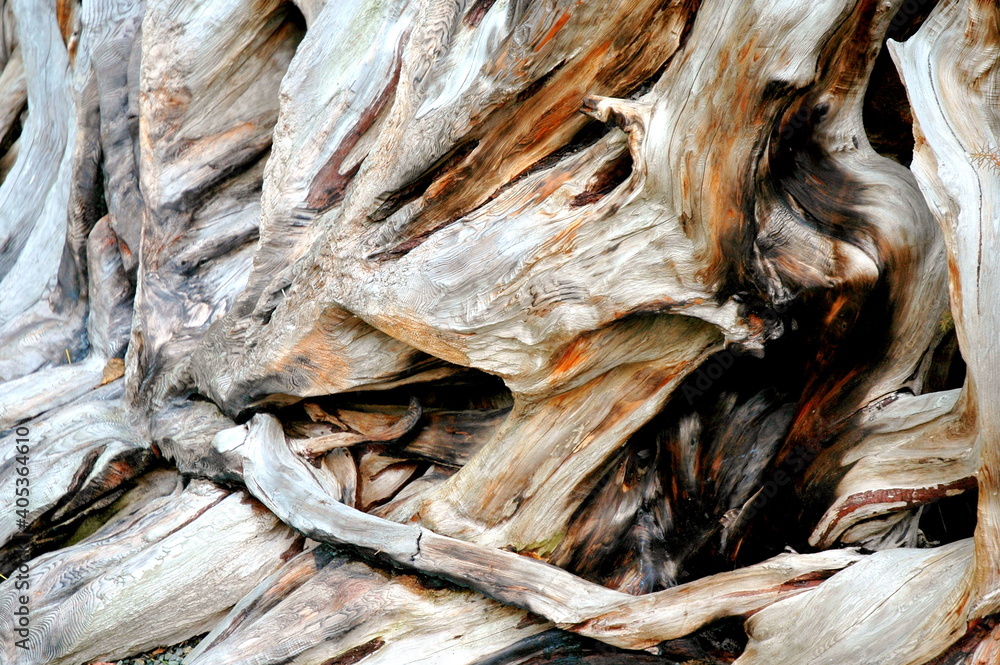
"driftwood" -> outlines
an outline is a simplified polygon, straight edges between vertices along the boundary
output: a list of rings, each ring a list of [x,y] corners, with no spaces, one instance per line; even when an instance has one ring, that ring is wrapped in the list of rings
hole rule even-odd
[[[206,633],[187,665],[610,663],[982,665],[1000,658],[1000,382],[997,224],[1000,160],[1000,8],[990,0],[551,0],[132,0],[6,0],[0,6],[0,491],[0,661],[73,665],[120,658]]]
[[[77,544],[35,559],[31,577],[35,596],[43,601],[31,606],[38,623],[27,650],[16,647],[16,637],[8,626],[3,637],[6,663],[79,663],[93,659],[110,660],[207,631],[234,602],[252,589],[259,579],[301,550],[301,539],[242,493],[227,493],[204,481],[194,481],[185,491],[178,486],[172,493],[151,500],[132,514],[110,523]],[[0,603],[11,614],[19,604],[12,585]],[[183,590],[163,582],[184,577]],[[207,595],[199,586],[220,584],[219,588]],[[246,560],[228,555],[233,550],[246,552]]]
[[[303,535],[330,543],[357,546],[418,570],[464,584],[502,601],[522,607],[568,628],[622,647],[643,648],[682,636],[715,619],[752,612],[784,596],[801,592],[809,582],[857,560],[849,550],[800,556],[785,555],[764,564],[637,598],[589,583],[544,562],[442,536],[415,525],[401,525],[352,509],[336,499],[343,492],[329,475],[317,474],[289,451],[276,419],[256,415],[244,440],[227,432],[219,435],[220,452],[234,457],[232,468],[241,468],[249,491]],[[296,506],[294,513],[284,507]],[[274,461],[284,462],[275,469]]]

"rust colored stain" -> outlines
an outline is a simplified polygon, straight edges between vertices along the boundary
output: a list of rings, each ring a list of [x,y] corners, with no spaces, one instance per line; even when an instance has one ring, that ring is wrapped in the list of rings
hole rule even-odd
[[[380,649],[385,643],[383,639],[379,638],[375,638],[365,643],[353,648],[341,655],[326,661],[321,665],[353,665]]]
[[[563,10],[551,27],[531,26],[546,33],[524,48],[508,44],[490,65],[490,73],[501,80],[518,81],[521,89],[511,92],[504,102],[485,110],[484,118],[477,118],[477,134],[455,138],[455,145],[475,139],[481,147],[450,174],[438,173],[427,186],[423,209],[412,219],[395,245],[373,255],[385,260],[402,256],[429,237],[495,197],[529,167],[566,147],[589,121],[579,110],[586,95],[625,96],[656,73],[676,51],[691,22],[698,2],[671,3],[665,8],[661,0],[639,0],[635,3],[574,5],[572,10]],[[561,40],[553,39],[558,30],[588,31],[592,36],[582,51],[563,51]],[[544,60],[547,66],[534,70]]]
[[[539,184],[534,191],[535,197],[539,202],[548,197],[562,187],[565,183],[571,179],[572,174],[568,172],[560,172],[551,177],[543,179]]]
[[[372,126],[394,96],[399,81],[402,59],[402,49],[397,54],[391,79],[374,103],[363,112],[355,125],[323,166],[318,171],[311,182],[305,204],[310,208],[320,212],[331,208],[342,200],[346,188],[356,175],[360,167],[360,162],[343,174],[340,170],[344,160],[361,138]],[[407,33],[400,42],[406,42]]]
[[[730,53],[728,49],[722,49],[719,53],[719,71],[725,71],[729,68],[729,63]]]
[[[248,494],[244,494],[240,499],[240,503],[244,505],[249,505],[253,513],[259,515],[270,515],[270,512],[264,505]]]
[[[947,492],[955,490],[966,491],[976,489],[978,485],[976,477],[967,477],[956,481],[927,488],[905,489],[886,489],[872,490],[852,495],[838,510],[835,518],[827,529],[823,532],[821,541],[825,541],[837,525],[849,514],[870,504],[902,503],[909,507],[924,504],[946,496]]]
[[[567,372],[580,364],[586,356],[585,350],[580,347],[586,346],[584,337],[579,337],[570,344],[561,355],[554,368],[554,373],[559,374]]]
[[[841,293],[832,304],[825,320],[824,321],[824,325],[828,327],[832,324],[841,311],[851,300],[851,296],[854,293]]]
[[[286,563],[304,550],[304,538],[300,536],[293,540],[288,549],[282,553],[279,557],[283,563]]]
[[[840,570],[820,570],[810,572],[786,581],[778,587],[778,591],[787,591],[811,588],[817,585],[824,581]]]
[[[476,28],[482,20],[491,7],[495,4],[496,0],[477,0],[467,12],[463,20],[464,23],[471,28]]]
[[[131,461],[125,459],[121,459],[109,464],[108,473],[104,484],[108,487],[116,487],[126,480],[135,476],[138,469]]]
[[[553,26],[534,49],[536,53],[540,51],[570,19],[570,12],[566,9]]]
[[[64,42],[68,42],[69,37],[72,33],[77,4],[79,3],[75,0],[58,0],[56,5],[57,17],[57,22]]]
[[[539,616],[528,612],[515,626],[515,630],[519,630],[546,622],[546,620]]]

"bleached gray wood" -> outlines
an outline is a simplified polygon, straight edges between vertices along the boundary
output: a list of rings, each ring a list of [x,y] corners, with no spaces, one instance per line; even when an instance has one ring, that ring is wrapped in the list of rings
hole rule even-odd
[[[0,515],[0,543],[16,550],[13,539],[23,531],[32,536],[42,536],[41,529],[71,518],[89,504],[127,480],[139,475],[152,463],[153,453],[130,422],[121,402],[122,384],[118,382],[92,392],[83,398],[27,423],[28,468],[30,475],[30,498],[26,520],[28,527],[22,530],[17,525],[19,517],[13,509]],[[14,498],[18,475],[16,468],[24,465],[18,462],[17,431],[9,431],[0,442],[0,489],[5,495]]]
[[[0,137],[21,123],[21,135],[0,161],[0,430],[24,423],[32,431],[31,549],[44,569],[44,620],[33,662],[109,657],[213,628],[198,663],[475,661],[553,625],[633,650],[690,634],[723,617],[753,615],[747,662],[923,663],[957,642],[967,623],[999,608],[997,487],[996,249],[998,8],[986,0],[943,0],[915,37],[893,48],[918,122],[914,170],[874,153],[862,121],[866,90],[888,25],[917,18],[903,0],[623,0],[612,2],[473,0],[218,1],[14,0],[0,7]],[[798,394],[742,396],[731,375],[717,377],[722,407],[750,398],[777,412],[767,446],[697,449],[668,462],[664,417],[730,433],[744,411],[684,402],[680,388],[724,348],[764,355],[764,367],[778,366],[782,335],[802,346]],[[980,512],[975,544],[861,555],[827,548],[846,543],[881,549],[917,542],[921,507],[979,485]],[[684,531],[700,500],[739,507],[802,446],[827,446],[752,525],[708,509],[694,533]],[[963,393],[919,394],[946,326],[948,276],[955,320],[971,374]],[[720,545],[708,576],[637,598],[621,591],[663,583],[648,570],[673,565],[677,538]],[[144,473],[159,458],[185,475],[249,488],[268,508],[220,500],[196,520],[200,479],[177,497],[168,472]],[[775,515],[821,550],[728,570],[748,532],[744,556],[784,545],[759,534]],[[336,565],[303,555],[269,578],[298,539],[280,522],[343,548]],[[8,567],[25,557],[11,513],[0,516],[0,561]],[[132,604],[151,610],[173,598],[195,606],[197,616],[135,621]],[[460,584],[443,589],[357,561],[361,555]],[[405,408],[408,399],[456,400],[452,380],[470,381],[469,407]],[[721,467],[751,469],[737,496],[710,485]],[[13,489],[12,437],[0,439],[0,489]],[[987,622],[975,625],[979,661],[994,649]],[[138,601],[114,582],[127,573],[140,580]],[[497,376],[514,396],[482,394]],[[210,607],[195,591],[226,587]],[[680,445],[709,446],[708,435],[684,437]]]
[[[793,583],[844,568],[859,560],[859,555],[847,549],[808,555],[783,555],[757,565],[705,578],[689,584],[638,597],[607,589],[537,560],[440,535],[417,525],[391,522],[348,507],[334,498],[340,490],[329,478],[292,454],[276,418],[259,414],[253,417],[243,437],[239,432],[217,434],[215,447],[241,469],[247,489],[285,522],[307,537],[333,544],[355,546],[421,572],[441,576],[505,602],[529,610],[569,630],[627,648],[645,648],[686,634],[722,617],[752,613],[784,597],[808,591],[811,586]]]
[[[994,98],[1000,82],[1000,61],[997,57],[1000,6],[974,0],[953,0],[940,5],[916,37],[903,44],[891,44],[891,51],[906,85],[914,110],[917,141],[913,169],[945,236],[951,270],[950,295],[960,346],[969,366],[968,390],[977,426],[975,450],[979,458],[979,502],[973,575],[968,591],[971,595],[970,618],[979,618],[1000,610],[1000,575],[996,563],[1000,546],[1000,496],[997,485],[1000,468],[1000,382],[996,342],[1000,313],[997,301],[1000,276],[997,217],[1000,201],[1000,175],[996,166],[1000,141],[1000,118]]]
[[[232,356],[247,347],[274,376],[292,354],[320,355],[320,343],[363,328],[342,307],[395,338],[451,362],[501,375],[521,401],[508,422],[465,468],[408,511],[443,532],[499,544],[518,532],[520,548],[539,549],[558,538],[585,488],[548,474],[580,478],[594,472],[670,395],[663,376],[677,380],[726,340],[754,349],[780,330],[742,313],[736,299],[715,298],[726,258],[719,244],[727,228],[721,221],[753,194],[760,241],[773,249],[747,258],[775,304],[785,303],[800,289],[843,287],[864,298],[876,280],[886,280],[896,305],[886,326],[894,340],[889,363],[874,363],[864,381],[841,396],[836,376],[819,375],[808,393],[818,393],[821,416],[803,419],[794,436],[824,436],[860,407],[906,384],[937,332],[930,320],[945,308],[943,246],[910,172],[871,151],[860,123],[863,82],[897,2],[868,15],[855,3],[830,3],[790,9],[780,2],[736,9],[728,2],[707,3],[693,20],[691,45],[642,100],[581,99],[581,109],[622,128],[577,154],[531,171],[528,156],[507,153],[506,175],[525,174],[507,186],[492,172],[479,183],[483,191],[442,178],[440,187],[414,193],[412,202],[393,206],[391,196],[452,151],[478,112],[525,89],[510,69],[533,49],[529,79],[549,73],[570,45],[541,10],[495,4],[482,16],[481,33],[457,19],[465,7],[445,2],[424,4],[405,43],[395,97],[382,109],[366,91],[352,115],[328,104],[323,121],[351,138],[346,155],[324,147],[329,161],[309,179],[320,216],[307,232],[301,224],[313,214],[291,221],[294,265],[269,274],[273,281],[241,323],[224,326],[191,364],[199,386],[231,409],[237,405],[211,385],[235,387],[230,368],[246,361]],[[829,111],[821,126],[805,129],[829,153],[828,166],[856,179],[867,196],[851,204],[880,237],[849,243],[795,221],[799,213],[782,198],[744,191],[746,173],[764,170],[751,146],[768,139],[772,122],[789,122],[784,109],[763,97],[774,79],[805,91],[820,61],[826,69],[808,103]],[[567,408],[573,390],[603,394],[608,406],[641,392],[647,401],[619,422],[570,426],[586,450],[574,458],[566,432],[541,433]],[[358,387],[371,359],[383,359],[381,367],[400,367],[375,335],[345,346],[367,354],[321,352],[342,382],[324,379],[333,390]],[[280,184],[288,158],[314,134],[319,120],[288,107],[279,123],[274,174]],[[848,14],[866,46],[841,46],[864,54],[858,70],[841,71],[823,50],[827,34]],[[622,158],[627,149],[635,166],[625,182],[596,202],[578,203],[603,166]],[[349,18],[342,41],[317,43],[307,37],[299,58],[337,58],[366,40]],[[786,32],[766,48],[747,40],[754,27],[770,17]],[[306,69],[286,84],[287,95],[331,85]],[[511,472],[481,503],[481,474],[511,462]],[[721,69],[702,66],[740,48],[756,56]],[[379,26],[408,24],[388,5],[367,16]],[[691,166],[684,155],[732,150],[736,156]],[[734,80],[752,80],[754,84],[737,89],[747,116],[731,115]],[[684,178],[705,179],[724,188],[710,194],[683,186]],[[317,372],[308,370],[292,395],[316,391]],[[719,118],[728,118],[722,135],[744,137],[724,146],[713,144]],[[678,48],[679,34],[666,30],[658,47],[667,55]],[[304,179],[288,183],[289,202],[302,207]],[[465,193],[469,201],[435,206],[450,188]],[[637,362],[663,362],[662,376],[647,375]],[[386,40],[372,69],[385,80]],[[517,42],[502,39],[518,20],[526,32]],[[689,90],[721,91],[686,106]],[[688,18],[684,7],[668,18],[676,30]],[[443,225],[420,236],[424,216]],[[257,268],[277,250],[264,241]],[[348,78],[367,59],[336,69]],[[700,344],[690,328],[699,326],[698,316],[706,320]],[[349,179],[350,157],[361,159],[358,174]],[[416,70],[429,72],[412,83],[406,76]],[[763,103],[771,120],[755,116]],[[496,284],[484,296],[480,283]]]
[[[242,493],[223,491],[206,481],[194,481],[183,491],[152,501],[130,519],[77,544],[31,562],[33,584],[29,594],[34,628],[28,651],[15,647],[10,619],[19,593],[11,580],[0,585],[0,605],[6,609],[0,631],[6,661],[14,665],[43,664],[76,665],[96,659],[111,660],[195,636],[213,626],[238,599],[300,549],[300,539],[266,510]]]
[[[921,665],[939,654],[942,648],[961,637],[966,630],[963,586],[972,554],[972,542],[967,539],[943,547],[923,550],[904,548],[879,552],[824,582],[815,592],[776,603],[751,617],[746,624],[751,641],[736,665],[840,665],[847,663],[862,665]]]
[[[9,381],[44,367],[65,363],[65,350],[77,353],[81,350],[84,305],[79,299],[81,268],[64,249],[67,241],[67,209],[72,181],[72,163],[76,134],[74,123],[75,108],[70,79],[69,57],[57,25],[55,5],[24,0],[11,3],[16,27],[18,50],[23,61],[29,112],[19,141],[18,157],[0,187],[0,288],[5,294],[0,306],[0,330],[5,331],[0,349],[0,381]]]
[[[131,301],[135,291],[126,276],[116,237],[104,217],[91,231],[88,237],[87,252],[89,281],[87,333],[90,349],[86,357],[77,362],[44,369],[8,382],[0,384],[0,429],[5,429],[59,407],[85,395],[103,382],[105,368],[110,360],[120,356],[124,351],[131,325]]]
[[[551,626],[538,619],[526,619],[525,612],[499,604],[468,590],[432,589],[413,576],[389,574],[332,554],[320,548],[297,556],[246,596],[185,660],[185,665],[292,663],[299,665],[319,665],[338,658],[365,657],[365,663],[430,665],[438,663],[457,665],[474,662]]]
[[[7,427],[80,397],[100,383],[108,360],[124,353],[130,326],[133,289],[123,270],[123,257],[114,232],[96,219],[92,196],[105,185],[99,179],[98,164],[101,154],[99,91],[98,81],[115,67],[108,54],[131,44],[130,35],[115,34],[128,19],[134,20],[143,5],[102,0],[88,3],[78,25],[71,66],[63,82],[74,103],[62,110],[69,115],[44,116],[52,125],[46,129],[52,133],[60,120],[72,137],[65,150],[72,151],[56,180],[69,186],[67,201],[49,215],[62,220],[50,229],[47,251],[66,246],[58,264],[39,262],[39,248],[24,250],[18,260],[38,274],[21,273],[24,289],[10,284],[11,291],[26,292],[55,279],[73,307],[57,304],[61,296],[47,298],[48,306],[62,312],[54,320],[36,309],[22,317],[22,323],[8,323],[5,339],[16,339],[16,326],[26,326],[31,340],[29,353],[14,348],[21,363],[37,352],[45,352],[46,346],[39,343],[39,327],[54,325],[64,334],[76,335],[77,339],[60,347],[48,347],[47,368],[0,385],[0,427]],[[109,153],[115,173],[135,175],[135,167],[111,146]],[[86,335],[81,335],[66,316],[82,316],[87,304]],[[69,55],[61,39],[49,46],[64,59]],[[37,100],[33,103],[65,105],[65,99]],[[20,62],[20,48],[9,63],[15,70]],[[17,91],[9,90],[11,103],[17,103]],[[49,14],[50,27],[56,16]],[[132,216],[137,218],[139,210],[132,210]],[[131,156],[131,140],[126,149]]]
[[[901,395],[887,406],[861,414],[855,419],[843,445],[830,447],[824,454],[840,466],[849,469],[836,486],[837,496],[815,527],[809,541],[813,546],[827,548],[838,542],[860,544],[849,532],[864,521],[929,503],[936,498],[954,496],[975,487],[978,462],[973,445],[977,431],[975,414],[969,412],[968,397],[959,390],[945,392],[914,396]],[[859,432],[864,434],[861,441],[854,440]],[[871,538],[871,530],[866,530],[866,538]]]
[[[138,102],[139,124],[139,183],[143,206],[142,243],[131,340],[127,356],[129,399],[148,408],[166,399],[185,379],[180,368],[211,324],[226,313],[245,284],[258,232],[261,184],[278,108],[278,86],[301,37],[301,29],[289,15],[289,7],[279,2],[265,2],[249,12],[240,0],[206,3],[160,0],[147,3],[142,18],[142,52]],[[105,138],[124,137],[124,127],[103,127]],[[122,210],[132,209],[136,201],[122,199]]]

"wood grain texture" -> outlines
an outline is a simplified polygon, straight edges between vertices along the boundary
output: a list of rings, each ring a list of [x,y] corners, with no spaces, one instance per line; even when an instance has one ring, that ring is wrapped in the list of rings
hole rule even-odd
[[[815,546],[828,547],[839,541],[857,543],[845,533],[865,521],[889,513],[920,506],[946,496],[952,496],[976,487],[977,461],[973,446],[976,434],[976,419],[967,396],[955,389],[946,393],[933,393],[914,397],[902,396],[856,420],[855,431],[864,433],[861,441],[848,440],[830,447],[823,455],[840,460],[835,463],[848,469],[836,486],[836,498],[816,526],[809,540]],[[826,460],[819,459],[810,469],[808,477],[815,483],[828,482],[838,474],[826,466]]]
[[[922,550],[902,548],[878,553],[829,579],[816,592],[774,604],[751,617],[746,625],[751,639],[746,651],[737,661],[738,665],[769,664],[829,664],[850,662],[862,665],[888,663],[925,663],[939,653],[942,647],[959,638],[965,631],[964,615],[966,600],[962,587],[972,552],[972,542],[965,540],[945,547]],[[831,614],[830,607],[837,607],[841,610]],[[864,593],[857,593],[858,586],[864,586]]]
[[[0,284],[5,294],[0,307],[0,322],[5,332],[0,352],[0,380],[9,381],[44,367],[63,363],[66,349],[78,354],[85,348],[85,339],[81,334],[86,309],[81,299],[81,267],[78,257],[67,251],[67,210],[73,177],[72,162],[76,140],[75,106],[69,73],[69,58],[56,19],[55,6],[28,0],[10,3],[16,20],[16,37],[26,83],[27,101],[31,109],[19,138],[18,156],[0,187]],[[17,68],[17,57],[7,63]]]
[[[329,477],[293,457],[276,418],[260,415],[253,418],[244,437],[218,436],[215,445],[241,467],[249,491],[304,536],[334,544],[356,546],[422,572],[440,576],[545,617],[563,628],[626,648],[644,648],[688,633],[721,617],[751,613],[781,598],[810,590],[811,582],[857,561],[859,555],[847,550],[807,555],[787,555],[731,573],[725,573],[638,598],[585,581],[536,559],[443,536],[413,524],[398,524],[355,510],[335,500],[339,490]],[[293,514],[282,506],[298,506]],[[274,472],[278,466],[284,469],[280,476]]]
[[[112,660],[160,645],[170,644],[204,632],[256,583],[301,549],[300,539],[271,515],[243,494],[220,490],[207,481],[194,481],[186,488],[154,500],[126,519],[111,524],[77,544],[31,562],[32,588],[29,596],[36,627],[30,638],[32,649],[26,650],[16,648],[10,619],[0,626],[7,662],[25,665],[32,663],[83,663],[94,659]],[[0,604],[8,610],[4,616],[12,618],[18,592],[12,580],[0,585]],[[247,558],[229,556],[234,551],[243,551]],[[205,594],[206,585],[215,589]]]
[[[16,439],[29,430],[31,489],[25,527],[14,510],[0,514],[0,574],[26,562],[34,568],[32,649],[11,647],[12,623],[0,616],[0,662],[84,664],[209,632],[189,662],[254,665],[631,663],[953,665],[996,658],[1000,537],[996,234],[1000,12],[994,0],[545,0],[0,0],[0,494],[13,496],[25,461]],[[0,606],[19,603],[8,583],[0,584]]]
[[[986,2],[951,2],[938,9],[916,40],[893,47],[894,57],[914,97],[914,112],[921,141],[914,158],[914,171],[943,231],[948,246],[951,275],[950,292],[960,344],[970,364],[969,391],[976,404],[978,428],[976,446],[981,462],[978,472],[980,495],[974,574],[971,589],[973,600],[972,619],[1000,610],[1000,578],[995,563],[997,548],[1000,544],[1000,506],[997,502],[996,469],[1000,467],[1000,448],[996,445],[1000,424],[996,423],[1000,393],[994,369],[996,358],[989,352],[995,338],[997,309],[993,301],[997,276],[995,244],[998,240],[994,215],[1000,184],[993,159],[1000,123],[994,102],[999,70],[995,56],[1000,27],[1000,9]]]
[[[140,475],[152,464],[154,455],[129,422],[121,401],[121,382],[94,391],[76,402],[54,410],[29,423],[28,465],[18,460],[17,431],[10,431],[3,439],[0,461],[3,471],[0,481],[6,496],[14,497],[19,475],[15,470],[17,466],[28,466],[32,481],[25,528],[18,528],[18,515],[12,510],[0,518],[0,536],[5,574],[31,555],[46,551],[70,534],[59,528],[50,533],[50,527],[71,527],[83,516],[88,506],[120,491],[123,484]]]
[[[393,575],[338,556],[321,547],[297,556],[246,596],[186,660],[186,664],[227,663],[244,665],[282,662],[302,665],[363,659],[368,663],[471,663],[541,631],[549,625],[539,620],[525,620],[521,611],[493,602],[473,592],[429,587],[411,575]]]

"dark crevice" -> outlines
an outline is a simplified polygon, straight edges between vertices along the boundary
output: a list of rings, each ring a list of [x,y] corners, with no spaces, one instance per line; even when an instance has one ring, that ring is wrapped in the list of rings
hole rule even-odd
[[[972,660],[974,655],[984,642],[992,639],[991,635],[1000,623],[1000,615],[993,615],[985,618],[969,622],[966,633],[959,639],[943,654],[924,665],[971,665],[986,662],[980,659]]]
[[[422,196],[433,182],[453,170],[459,165],[478,147],[479,142],[476,138],[456,145],[442,157],[429,169],[415,180],[401,187],[385,198],[376,210],[367,217],[370,222],[380,222],[386,219],[403,207]]]
[[[945,497],[924,506],[920,512],[919,527],[929,547],[943,545],[972,537],[976,528],[978,491],[972,490],[955,496]]]
[[[157,458],[151,450],[136,448],[119,452],[102,466],[98,478],[89,478],[107,446],[101,445],[82,460],[71,484],[62,498],[32,521],[29,527],[0,547],[0,575],[8,575],[19,564],[46,553],[65,547],[88,519],[94,524],[103,524],[113,517],[115,502],[139,483],[139,476],[165,466],[162,459]]]
[[[496,0],[475,0],[467,11],[463,20],[466,25],[471,28],[476,28],[490,9],[495,4]]]
[[[565,158],[583,151],[596,143],[610,131],[610,127],[596,120],[592,120],[579,129],[566,144],[533,163],[526,169],[519,173],[507,183],[493,194],[491,200],[510,187],[533,174],[552,167]]]
[[[19,138],[23,129],[21,119],[28,104],[25,104],[23,108],[17,113],[10,127],[5,135],[0,140],[0,158],[6,155],[12,146]]]
[[[541,90],[553,77],[558,72],[566,65],[566,60],[561,60],[537,79],[524,88],[511,100],[507,102],[508,105],[515,106],[520,106],[538,94]]]
[[[775,457],[783,442],[793,413],[793,397],[801,390],[803,357],[793,335],[772,342],[764,359],[723,350],[709,359],[683,381],[664,410],[631,437],[619,456],[600,472],[589,497],[575,513],[567,536],[553,556],[553,562],[585,578],[633,594],[648,593],[744,565],[755,563],[779,553],[794,535],[786,528],[778,538],[762,538],[751,530],[761,520],[769,521],[780,504],[776,499],[737,520],[732,517],[754,494],[776,477]],[[618,514],[617,527],[600,516]]]
[[[685,638],[662,643],[655,648],[656,653],[620,649],[590,638],[554,629],[530,636],[492,654],[475,661],[473,665],[667,665],[693,664],[706,665],[729,665],[744,650],[746,641],[741,619],[730,619],[715,623],[700,630]]]
[[[633,170],[633,160],[630,152],[625,151],[622,155],[602,167],[592,178],[588,185],[587,189],[574,197],[571,203],[571,207],[579,207],[597,202],[627,180]]]
[[[364,407],[369,410],[384,408],[387,412],[394,410],[404,413],[410,408],[411,400],[415,397],[423,410],[444,409],[456,411],[473,410],[488,410],[509,408],[514,403],[510,391],[499,378],[476,369],[464,368],[452,375],[442,379],[384,390],[355,391],[307,398],[309,402],[315,403],[329,413],[338,409],[356,409]],[[301,401],[276,412],[277,417],[283,422],[305,421],[309,420]]]
[[[866,92],[863,111],[863,122],[871,147],[880,154],[908,166],[912,160],[914,141],[912,130],[913,118],[906,92],[886,46],[885,40],[905,41],[914,35],[936,5],[938,0],[907,0],[890,22],[879,55],[875,61]]]
[[[931,364],[921,393],[929,393],[950,390],[961,388],[964,384],[967,372],[967,367],[960,350],[957,335],[953,328],[946,333],[944,337],[931,351]]]
[[[906,0],[891,20],[885,37],[897,41],[905,41],[914,35],[923,24],[938,3],[938,0]]]
[[[413,474],[413,480],[419,477],[432,465],[457,469],[464,465],[502,423],[509,414],[513,404],[511,392],[498,378],[477,370],[462,369],[443,379],[386,390],[349,392],[315,397],[278,409],[275,414],[285,425],[290,436],[310,437],[309,428],[314,426],[305,408],[306,401],[332,414],[340,410],[389,415],[402,420],[418,404],[421,414],[407,429],[382,442],[375,440],[354,446],[355,451],[374,450],[423,465]]]
[[[285,14],[284,23],[291,25],[294,29],[297,45],[304,37],[308,27],[305,17],[297,5],[293,2],[287,2],[281,7]]]
[[[343,200],[347,188],[358,173],[364,158],[348,168],[346,172],[340,172],[344,161],[366,132],[370,129],[385,110],[391,108],[399,81],[402,63],[402,48],[396,51],[392,73],[386,85],[376,99],[362,112],[357,121],[327,161],[317,172],[310,185],[306,203],[309,209],[321,213],[333,207]],[[406,42],[405,35],[401,42]]]
[[[688,7],[684,10],[686,14],[686,19],[675,51],[659,66],[655,72],[632,88],[621,93],[620,97],[631,99],[637,99],[651,91],[677,56],[685,51],[689,37],[699,13],[701,0],[684,0]]]
[[[914,141],[912,129],[913,119],[906,92],[887,49],[883,48],[876,60],[865,96],[863,111],[863,123],[869,142],[874,150],[881,155],[908,166],[912,160]]]

